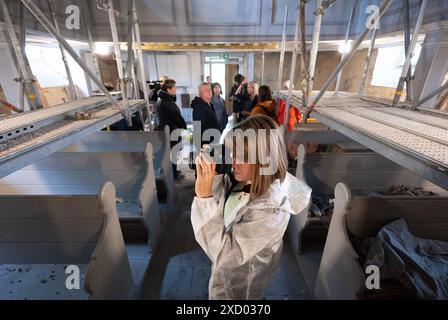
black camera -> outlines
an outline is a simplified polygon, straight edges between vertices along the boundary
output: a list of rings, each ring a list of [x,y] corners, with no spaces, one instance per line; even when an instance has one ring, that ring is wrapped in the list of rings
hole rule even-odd
[[[152,90],[160,90],[161,88],[162,82],[159,80],[155,80],[157,81],[147,81],[145,82],[149,85],[149,89]]]
[[[229,154],[227,155],[228,157],[226,158],[226,150],[224,144],[220,144],[216,145],[210,145],[201,151],[207,153],[216,163],[216,174],[227,174],[231,172],[232,168],[232,160]],[[194,154],[192,151],[190,154],[190,162],[189,166],[191,170],[196,170],[196,166],[195,161]]]

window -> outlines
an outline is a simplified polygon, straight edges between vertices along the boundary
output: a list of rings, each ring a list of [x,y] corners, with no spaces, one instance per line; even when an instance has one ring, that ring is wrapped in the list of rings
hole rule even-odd
[[[371,85],[376,86],[389,87],[396,88],[400,77],[405,60],[405,51],[403,46],[395,46],[391,47],[387,47],[379,48],[372,78]],[[412,72],[413,72],[417,63],[421,50],[421,45],[417,44],[417,45],[414,51],[414,55],[411,61],[412,68]]]

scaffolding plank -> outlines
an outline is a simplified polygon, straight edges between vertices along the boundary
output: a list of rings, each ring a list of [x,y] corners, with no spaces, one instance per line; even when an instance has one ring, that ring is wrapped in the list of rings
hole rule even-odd
[[[0,143],[2,143],[33,131],[35,131],[45,126],[53,123],[66,117],[74,114],[77,112],[84,111],[107,104],[109,101],[104,97],[89,97],[91,98],[86,98],[44,109],[40,109],[11,116],[10,116],[0,121]]]
[[[318,119],[333,129],[338,131],[356,141],[409,169],[430,181],[448,190],[448,145],[435,137],[430,138],[415,134],[403,129],[387,124],[367,118],[349,111],[351,108],[320,107],[316,107],[312,114],[312,116]],[[401,120],[408,121],[406,118]]]
[[[444,129],[439,127],[420,122],[418,119],[410,119],[401,117],[397,115],[389,114],[384,111],[391,108],[382,108],[374,107],[370,108],[362,107],[340,107],[339,109],[379,122],[383,123],[410,133],[418,135],[427,138],[436,142],[448,144],[448,129]],[[448,118],[445,122],[448,128]]]
[[[33,132],[25,134],[0,144],[0,178],[5,176],[28,165],[81,139],[114,123],[124,118],[122,114],[112,103],[107,104],[91,109],[92,117],[85,120],[79,120],[63,118],[64,119],[52,123]],[[132,114],[145,106],[144,100],[129,100],[129,108]],[[70,108],[68,112],[73,112]]]

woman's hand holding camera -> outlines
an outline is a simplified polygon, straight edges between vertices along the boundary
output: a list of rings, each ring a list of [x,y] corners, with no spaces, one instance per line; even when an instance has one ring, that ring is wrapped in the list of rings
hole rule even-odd
[[[212,191],[213,179],[216,173],[216,163],[210,156],[206,151],[208,146],[204,145],[199,154],[195,160],[196,165],[197,177],[195,188],[196,196],[200,198],[205,198],[213,196]]]

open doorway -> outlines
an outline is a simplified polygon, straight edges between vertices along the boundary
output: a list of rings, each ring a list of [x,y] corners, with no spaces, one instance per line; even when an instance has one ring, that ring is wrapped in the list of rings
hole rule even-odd
[[[203,58],[204,74],[204,82],[209,75],[213,82],[218,82],[222,88],[222,96],[226,102],[226,108],[229,115],[232,113],[232,103],[226,98],[230,92],[233,85],[233,78],[238,73],[245,74],[245,68],[244,64],[245,58],[245,53],[206,53]]]
[[[213,83],[219,83],[222,89],[223,97],[225,97],[229,88],[226,84],[226,64],[224,59],[217,58],[211,57],[205,57],[204,66],[204,81],[207,77],[211,77]]]

